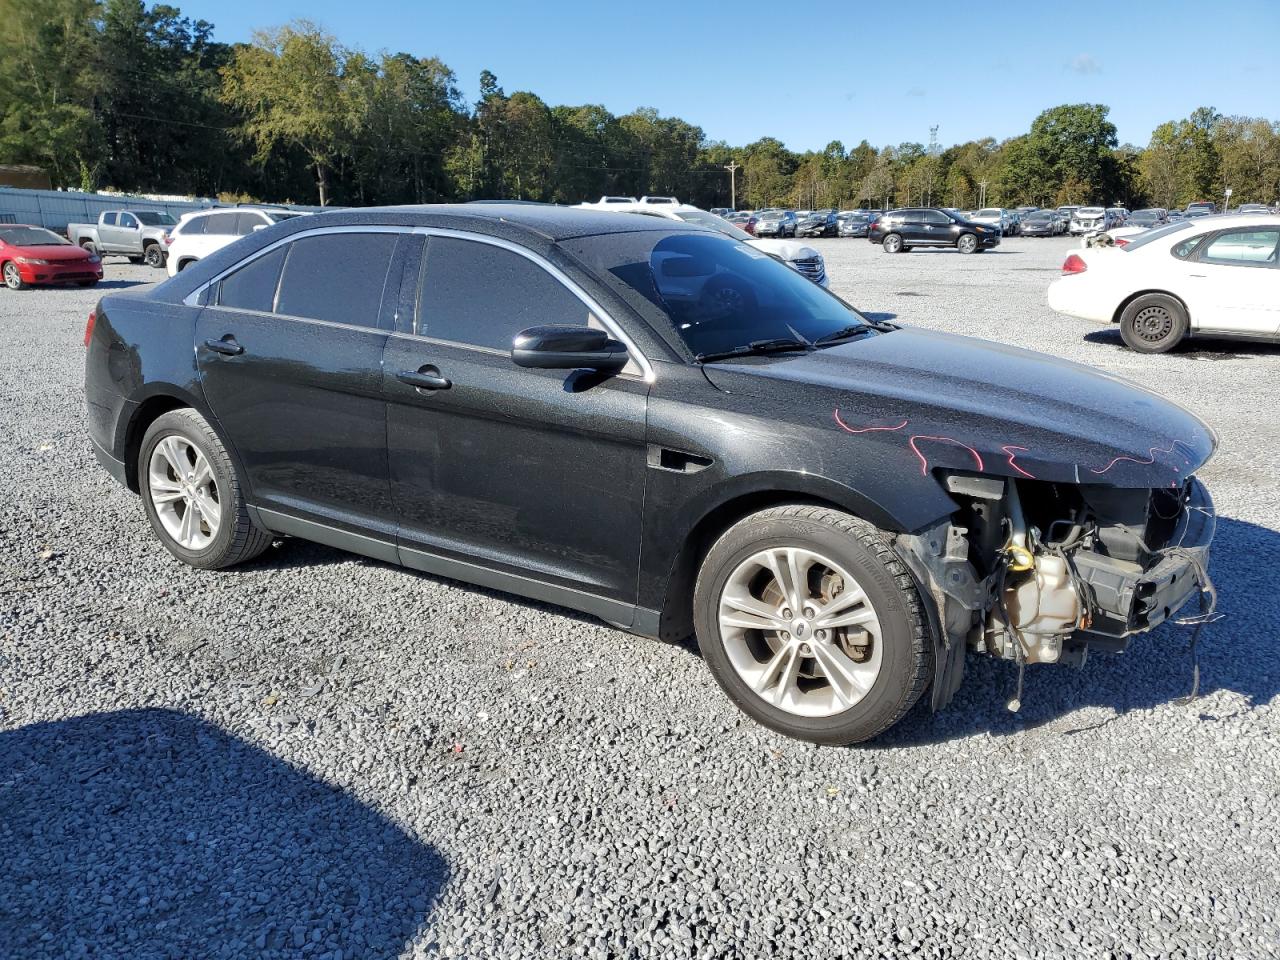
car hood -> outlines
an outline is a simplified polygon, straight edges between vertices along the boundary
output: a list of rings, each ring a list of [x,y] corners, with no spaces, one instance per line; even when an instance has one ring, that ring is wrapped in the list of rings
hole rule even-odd
[[[727,392],[777,400],[781,395],[812,410],[814,418],[830,425],[833,445],[860,442],[880,449],[887,462],[918,473],[945,468],[1048,481],[1128,487],[1177,486],[1211,457],[1217,443],[1213,430],[1185,409],[1128,381],[1079,364],[1004,345],[938,332],[906,328],[806,354],[758,357],[705,365],[704,372],[713,385]]]
[[[810,245],[783,239],[772,240],[760,239],[753,239],[745,242],[763,252],[780,257],[784,260],[790,261],[802,259],[809,259],[820,256],[818,250]]]
[[[79,247],[72,244],[41,244],[17,247],[9,247],[17,256],[54,261],[69,261],[86,260],[91,255]]]

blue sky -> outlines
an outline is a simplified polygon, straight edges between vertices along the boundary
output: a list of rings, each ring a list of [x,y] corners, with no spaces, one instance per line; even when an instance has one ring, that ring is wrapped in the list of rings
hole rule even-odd
[[[467,101],[477,98],[479,71],[491,69],[507,92],[530,89],[551,104],[601,103],[617,114],[645,105],[701,126],[709,137],[740,145],[770,134],[796,150],[819,149],[834,138],[852,146],[864,137],[876,145],[928,140],[930,125],[937,124],[943,146],[986,135],[1002,138],[1026,131],[1039,110],[1062,103],[1101,102],[1109,105],[1122,142],[1145,145],[1154,126],[1206,104],[1224,113],[1280,118],[1280,0],[1219,0],[1215,3],[1147,0],[1027,0],[976,4],[927,0],[883,4],[806,2],[615,2],[403,2],[316,0],[176,0],[185,14],[212,21],[222,42],[247,41],[255,28],[282,24],[298,16],[315,20],[349,46],[440,57],[455,71]]]

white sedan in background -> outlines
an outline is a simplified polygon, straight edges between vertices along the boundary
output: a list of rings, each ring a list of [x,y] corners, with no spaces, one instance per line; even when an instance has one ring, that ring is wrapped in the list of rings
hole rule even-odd
[[[1280,215],[1226,215],[1177,222],[1136,235],[1123,247],[1093,247],[1069,254],[1063,266],[1063,275],[1051,283],[1048,292],[1048,305],[1057,312],[1101,323],[1118,323],[1125,344],[1143,353],[1167,352],[1188,335],[1280,340]]]

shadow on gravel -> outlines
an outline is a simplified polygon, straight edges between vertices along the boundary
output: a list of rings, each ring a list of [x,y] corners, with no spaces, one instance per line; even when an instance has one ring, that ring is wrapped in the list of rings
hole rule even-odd
[[[448,869],[440,856],[352,796],[195,717],[165,709],[107,713],[33,725],[0,734],[0,954],[9,957],[267,957],[330,956],[382,959],[397,956],[426,920],[445,881]]]
[[[1210,339],[1195,337],[1182,342],[1171,351],[1172,355],[1185,357],[1190,359],[1217,360],[1280,356],[1280,343],[1227,339]],[[1114,346],[1126,350],[1118,328],[1113,326],[1084,334],[1084,340],[1091,343]]]
[[[1076,709],[1105,706],[1118,714],[1161,707],[1187,695],[1193,680],[1188,645],[1191,629],[1167,623],[1149,634],[1135,637],[1125,654],[1091,656],[1083,669],[1043,666],[1026,668],[1021,712],[1013,715],[1004,706],[1015,692],[1016,668],[1011,664],[970,653],[963,685],[950,706],[934,715],[924,702],[869,747],[909,747],[983,734],[1014,734],[1049,723]],[[1276,658],[1276,624],[1280,622],[1280,592],[1275,591],[1274,572],[1280,564],[1280,533],[1263,526],[1219,517],[1210,571],[1219,595],[1218,611],[1226,615],[1222,621],[1205,627],[1198,644],[1201,698],[1220,690],[1243,696],[1251,706],[1263,705],[1280,695],[1280,665]],[[1070,735],[1107,724],[1111,718],[1056,730],[1051,735]],[[1197,609],[1193,602],[1182,612],[1191,613]],[[1201,713],[1201,720],[1215,719]]]

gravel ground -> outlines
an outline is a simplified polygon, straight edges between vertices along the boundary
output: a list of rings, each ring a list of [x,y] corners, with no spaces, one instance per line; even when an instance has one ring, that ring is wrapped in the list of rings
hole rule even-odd
[[[1223,514],[1213,568],[1227,620],[1205,631],[1201,699],[1179,705],[1191,682],[1185,632],[1167,625],[1120,657],[1094,656],[1083,669],[1031,668],[1019,716],[1004,710],[1015,677],[1010,665],[971,658],[965,688],[942,715],[919,709],[876,744],[858,749],[818,748],[782,739],[738,717],[691,648],[639,640],[589,619],[290,540],[238,571],[207,574],[178,565],[152,538],[139,501],[98,469],[81,425],[82,332],[94,291],[0,292],[0,833],[0,955],[7,957],[809,957],[1280,957],[1280,723],[1275,642],[1280,524],[1274,347],[1205,345],[1150,359],[1122,350],[1115,335],[1050,313],[1043,294],[1070,243],[1016,238],[981,257],[922,251],[891,258],[864,241],[820,241],[836,290],[871,313],[1049,351],[1117,372],[1176,397],[1220,430],[1223,449],[1203,473]],[[104,288],[150,283],[159,272],[112,261]]]

